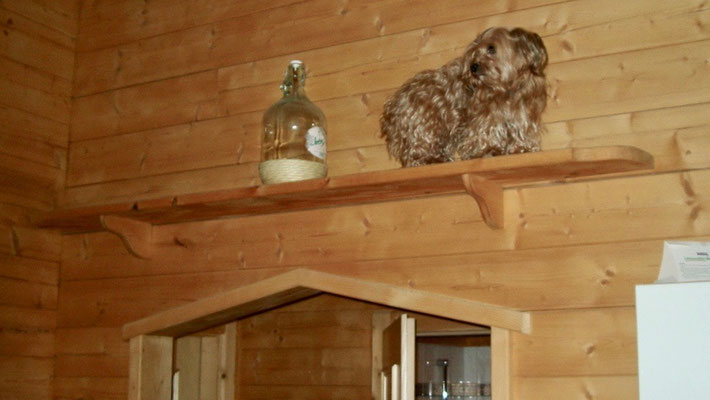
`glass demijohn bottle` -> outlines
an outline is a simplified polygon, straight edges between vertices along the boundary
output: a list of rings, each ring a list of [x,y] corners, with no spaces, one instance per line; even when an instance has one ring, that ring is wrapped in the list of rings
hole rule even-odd
[[[326,160],[326,120],[321,110],[306,97],[305,91],[306,67],[301,61],[294,60],[289,63],[281,88],[284,96],[265,112],[263,118],[263,128],[259,169],[260,178],[264,184],[269,184],[325,177],[327,173]]]

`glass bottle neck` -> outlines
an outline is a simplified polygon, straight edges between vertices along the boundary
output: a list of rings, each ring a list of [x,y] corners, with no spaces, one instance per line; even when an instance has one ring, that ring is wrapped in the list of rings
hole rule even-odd
[[[306,96],[305,90],[302,86],[298,85],[296,86],[290,86],[286,87],[282,86],[283,96],[284,97],[301,97],[305,98]]]
[[[288,66],[281,88],[284,97],[306,97],[305,90],[305,81],[306,77],[304,64],[298,63],[293,63]]]

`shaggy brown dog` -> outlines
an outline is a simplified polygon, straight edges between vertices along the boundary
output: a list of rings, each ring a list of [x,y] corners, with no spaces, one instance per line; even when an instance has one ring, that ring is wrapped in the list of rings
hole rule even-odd
[[[422,71],[409,80],[386,102],[380,121],[382,135],[386,140],[389,152],[405,166],[411,166],[452,161],[458,156],[462,159],[535,151],[540,150],[541,115],[546,105],[546,83],[543,71],[548,61],[547,53],[541,38],[537,34],[520,29],[490,28],[469,45],[464,54],[438,69]]]

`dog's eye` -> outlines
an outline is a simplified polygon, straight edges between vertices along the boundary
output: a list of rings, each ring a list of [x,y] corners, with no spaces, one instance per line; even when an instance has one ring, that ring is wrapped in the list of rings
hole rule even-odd
[[[487,48],[487,53],[492,55],[497,53],[496,52],[495,46],[491,45],[490,44]]]

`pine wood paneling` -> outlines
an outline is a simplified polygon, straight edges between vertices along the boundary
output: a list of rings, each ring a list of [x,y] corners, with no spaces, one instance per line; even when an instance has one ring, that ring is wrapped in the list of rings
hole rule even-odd
[[[353,93],[355,97],[362,97],[362,93],[377,93],[384,88],[391,88],[400,82],[403,76],[407,76],[424,67],[439,65],[455,54],[443,54],[437,49],[450,48],[450,42],[437,43],[438,39],[451,41],[456,32],[469,32],[473,29],[464,29],[460,26],[446,28],[442,33],[416,32],[417,37],[426,37],[428,51],[434,51],[432,60],[413,58],[406,62],[402,59],[392,58],[381,60],[374,59],[370,62],[361,64],[354,68],[348,64],[363,57],[352,57],[352,53],[363,54],[388,54],[392,51],[383,51],[383,41],[388,41],[386,48],[405,52],[406,43],[417,43],[421,40],[406,36],[414,34],[407,32],[400,40],[399,35],[390,35],[369,44],[365,41],[334,47],[341,50],[335,54],[332,47],[321,50],[315,50],[316,54],[310,55],[320,70],[316,70],[309,84],[309,92],[315,100],[321,101],[336,96]],[[635,55],[623,52],[634,49],[628,47],[616,50],[619,54],[610,57],[606,63],[614,66],[610,68],[598,65],[604,60],[593,59],[589,57],[611,53],[609,46],[597,46],[597,54],[580,54],[585,59],[571,64],[563,63],[558,67],[554,63],[549,73],[553,86],[555,101],[551,103],[546,118],[560,119],[559,112],[565,113],[564,108],[569,106],[578,111],[582,109],[590,113],[595,107],[587,107],[588,96],[584,90],[579,90],[579,85],[599,90],[599,84],[588,82],[568,82],[566,70],[572,71],[575,76],[588,76],[592,79],[598,79],[596,74],[578,74],[577,71],[588,69],[598,71],[614,71],[618,65],[625,65],[620,77],[601,77],[602,81],[610,83],[610,90],[601,90],[601,92],[633,94],[634,91],[627,90],[627,81],[642,91],[637,100],[625,99],[631,110],[638,110],[648,106],[644,103],[634,104],[642,99],[651,100],[656,107],[687,104],[687,101],[708,101],[702,95],[706,90],[695,90],[699,97],[687,97],[687,91],[681,97],[674,97],[656,90],[660,89],[651,85],[653,82],[664,81],[675,78],[679,79],[678,84],[662,85],[677,91],[678,86],[687,83],[687,87],[700,89],[707,84],[701,80],[697,82],[688,82],[683,73],[677,73],[673,76],[664,73],[684,68],[689,69],[702,68],[703,62],[694,67],[692,57],[678,57],[678,65],[665,66],[661,69],[635,71],[634,64],[627,66],[627,60],[638,59],[638,67],[647,69],[661,63],[654,60],[653,50],[643,50],[640,58]],[[158,135],[163,136],[163,132],[141,132],[138,137],[121,139],[113,144],[94,142],[89,147],[77,148],[74,157],[90,156],[88,159],[77,158],[77,165],[81,165],[86,171],[76,171],[71,169],[70,177],[89,173],[96,174],[94,179],[70,180],[70,182],[83,183],[95,182],[99,179],[110,180],[166,173],[165,163],[159,164],[163,167],[152,171],[150,160],[155,156],[155,147],[161,147],[162,157],[178,160],[185,157],[179,149],[174,154],[166,147],[159,146],[151,147],[150,136]],[[233,114],[252,110],[258,114],[278,97],[277,82],[287,58],[282,58],[240,65],[219,70],[221,91],[225,89],[222,85],[231,90],[220,95],[223,109],[221,113]],[[651,19],[655,26],[662,22],[674,27],[673,31],[677,33],[676,27],[681,26],[689,29],[684,35],[668,41],[667,36],[658,34],[646,40],[624,41],[623,44],[644,43],[645,47],[654,45],[650,39],[659,40],[666,37],[663,42],[655,43],[655,46],[672,44],[701,39],[707,37],[690,28],[697,25],[704,26],[707,12],[698,12],[690,5],[669,5],[665,3],[647,4],[649,12],[654,10],[659,13]],[[91,160],[100,160],[108,151],[96,152],[96,148],[107,149],[120,144],[136,149],[132,151],[125,151],[132,157],[130,170],[116,171],[118,174],[102,175],[101,166],[98,162],[91,164]],[[238,152],[238,158],[231,154],[215,158],[212,167],[231,163],[255,160],[258,158],[257,149],[251,146],[257,145],[258,137],[252,133],[249,137],[253,138],[251,144],[239,143],[231,147],[233,152]],[[331,137],[338,144],[338,132],[376,132],[376,120],[379,113],[370,109],[378,110],[385,96],[378,96],[377,102],[367,110],[371,123],[366,125],[371,130],[352,129],[363,125],[355,122],[348,126],[332,130]],[[564,45],[560,45],[561,50],[555,50],[556,42],[549,46],[553,55],[555,51],[570,51],[570,46],[587,50],[595,47],[589,45],[585,46],[574,46],[575,41],[590,38],[597,40],[599,35],[591,33],[581,33],[577,30],[571,35],[580,37],[560,39]],[[88,129],[103,135],[111,131],[111,127],[120,123],[107,118],[107,125]],[[615,41],[623,32],[609,31],[607,24],[592,26],[602,26],[609,41]],[[121,117],[113,116],[126,124],[137,123],[130,115],[130,111],[120,112]],[[587,7],[594,9],[600,8],[596,1],[568,6],[576,9]],[[381,143],[377,136],[370,133],[357,143],[377,142]],[[632,5],[621,10],[632,19],[638,10]],[[184,165],[182,169],[203,168],[203,165],[193,164],[172,163],[172,165]],[[204,160],[199,150],[186,155],[196,160]],[[617,26],[637,32],[642,28],[633,28],[634,24],[621,24]],[[226,119],[221,129],[231,130],[234,122]],[[82,137],[80,133],[82,123],[78,119],[74,137]],[[128,125],[126,128],[120,128],[119,133],[127,129],[142,130],[146,127]],[[341,172],[336,165],[330,169],[332,174],[340,174],[352,171],[352,169]],[[183,118],[192,120],[196,112],[193,107]],[[605,18],[604,14],[592,13],[582,13],[578,15],[592,15],[597,19]],[[172,135],[184,130],[186,126],[182,125],[170,130]],[[245,133],[254,132],[258,129],[258,124],[248,126]],[[686,53],[693,54],[701,54],[703,50],[690,48]],[[645,27],[650,25],[644,16],[642,20],[635,23]],[[372,161],[375,166],[368,169],[374,169],[384,164],[378,159]],[[117,169],[126,162],[108,162],[103,165],[117,165]],[[667,54],[664,47],[655,51],[665,58]],[[170,119],[166,119],[163,113],[155,114],[165,121],[177,121]],[[641,74],[649,78],[640,81],[634,77]],[[565,8],[559,6],[549,7],[556,12]],[[342,118],[336,113],[333,119],[342,123]],[[564,118],[578,118],[581,116],[564,114]],[[196,141],[210,143],[209,137],[202,140],[196,137]],[[151,127],[165,122],[147,122]],[[619,99],[614,99],[614,113],[620,111],[615,107]],[[597,113],[611,113],[609,110],[598,109]],[[524,13],[542,12],[537,8]],[[689,21],[681,22],[674,19],[682,17]],[[699,73],[694,75],[700,78],[708,75]],[[573,105],[584,101],[585,107]],[[671,103],[659,102],[656,96]],[[147,90],[150,85],[138,86],[134,91],[145,86]],[[579,100],[575,99],[572,94],[581,95]],[[82,115],[85,111],[76,111],[75,115]],[[214,126],[220,125],[221,119],[214,122]],[[578,57],[560,57],[564,59],[574,59]],[[372,51],[367,46],[378,46]],[[557,69],[562,76],[556,78]],[[107,102],[106,110],[113,113],[110,109]],[[248,170],[253,178],[253,168]],[[416,50],[410,50],[410,54],[416,54]],[[242,85],[243,89],[231,88]],[[553,111],[560,107],[564,109],[561,111]],[[94,122],[102,118],[93,117]],[[579,23],[590,23],[590,21],[580,21]],[[649,74],[659,74],[656,78]],[[86,101],[95,103],[95,99]],[[260,103],[254,99],[263,99]],[[160,144],[160,136],[156,144]],[[378,70],[383,74],[378,76]],[[655,96],[649,97],[649,92]],[[339,165],[349,165],[343,162]],[[99,171],[95,172],[98,164]],[[480,28],[487,25],[483,23]],[[359,46],[363,49],[352,47]],[[215,149],[215,144],[210,148]],[[349,85],[349,88],[341,85]],[[676,102],[682,99],[682,103]],[[331,147],[335,150],[339,147]],[[662,28],[657,30],[663,32]],[[398,41],[394,42],[393,37]],[[343,109],[353,109],[348,107]]]
[[[153,260],[130,257],[116,236],[106,233],[66,236],[59,240],[16,225],[0,225],[0,265],[13,288],[31,288],[17,299],[29,308],[57,278],[50,268],[61,253],[55,398],[77,400],[126,398],[128,347],[119,337],[122,323],[300,266],[533,311],[533,335],[512,334],[512,397],[518,399],[637,399],[633,285],[655,280],[664,239],[709,240],[710,155],[710,73],[705,57],[710,47],[710,10],[704,1],[535,0],[516,2],[446,0],[435,5],[428,1],[226,1],[83,1],[80,19],[68,13],[70,2],[33,1],[23,5],[0,2],[0,11],[28,16],[9,28],[14,41],[0,46],[0,85],[24,96],[13,105],[0,101],[0,121],[15,125],[1,140],[0,165],[27,178],[0,196],[0,201],[47,209],[54,204],[46,198],[64,165],[59,160],[68,152],[67,187],[59,202],[69,208],[256,185],[262,111],[280,96],[278,86],[288,59],[303,59],[310,69],[307,92],[329,118],[329,175],[396,168],[378,135],[379,115],[385,99],[412,74],[455,58],[477,33],[491,25],[523,26],[543,35],[550,57],[545,149],[625,144],[639,147],[655,155],[656,170],[640,175],[508,190],[503,194],[509,224],[499,232],[486,228],[470,196],[455,196],[155,227]],[[321,296],[240,321],[239,398],[367,398],[370,392],[368,304]],[[52,333],[51,310],[0,306],[0,324],[32,328],[41,355],[49,351],[44,330]],[[76,80],[65,65],[49,71],[50,60],[67,60],[77,42]],[[71,84],[74,91],[70,121],[61,100]],[[78,37],[65,27],[47,28],[61,21],[80,25]],[[43,277],[28,278],[28,268],[40,268]],[[5,349],[19,339],[5,336]],[[65,150],[70,123],[72,143]],[[51,39],[53,28],[62,37]]]
[[[93,185],[82,186],[65,189],[60,204],[64,207],[78,206],[92,204],[101,204],[121,202],[129,199],[133,200],[148,199],[159,197],[163,194],[196,193],[214,190],[253,186],[260,184],[259,180],[256,163],[249,163],[186,171],[178,173],[115,181]]]
[[[4,140],[13,140],[10,136],[16,136],[37,141],[46,145],[62,148],[66,148],[68,144],[69,129],[67,125],[49,119],[34,115],[28,112],[10,107],[0,105],[0,130]]]
[[[0,391],[2,397],[7,399],[18,398],[51,398],[51,379],[53,372],[53,363],[51,358],[43,358],[12,356],[4,356],[0,358],[0,371],[2,371],[2,375],[0,375]]]
[[[30,67],[25,64],[5,58],[0,58],[0,72],[3,79],[18,85],[40,91],[46,96],[57,97],[56,102],[71,103],[67,97],[71,94],[71,82],[50,72],[46,72]],[[18,107],[14,102],[8,102],[11,106]]]
[[[347,385],[348,378],[341,382],[331,381],[322,377],[332,373],[336,377],[343,375],[348,376],[359,374],[357,381],[363,382],[369,382],[370,374],[369,368],[370,360],[369,356],[363,348],[321,349],[305,348],[301,349],[261,349],[255,350],[247,349],[243,350],[245,360],[254,360],[244,366],[248,369],[244,374],[246,378],[245,383],[260,384],[268,383],[273,384],[280,382],[292,384],[298,384],[301,377],[309,377],[300,381],[303,384],[313,383],[339,385]],[[308,370],[324,368],[324,373],[313,373]],[[267,370],[263,372],[258,369]]]
[[[303,400],[307,399],[324,400],[336,398],[349,399],[361,399],[368,398],[370,391],[369,385],[354,386],[305,386],[301,385],[291,386],[265,385],[263,386],[246,386],[241,389],[240,398],[247,400],[254,400],[266,398],[274,398],[294,400],[298,399]]]
[[[3,27],[4,40],[0,43],[0,55],[15,61],[45,72],[51,73],[68,80],[72,79],[74,62],[73,41],[72,37],[33,21],[13,12],[8,12],[4,5],[0,9],[1,22]]]
[[[57,310],[45,310],[33,308],[24,308],[2,305],[0,305],[0,322],[3,326],[13,330],[42,331],[53,331],[56,325],[55,316]]]
[[[115,354],[125,356],[128,354],[128,343],[123,340],[119,330],[111,328],[91,327],[86,328],[58,328],[56,331],[56,352],[58,356],[67,355],[94,355]],[[57,371],[60,376],[62,371]]]
[[[72,186],[83,184],[171,173],[176,171],[175,161],[179,161],[178,171],[194,170],[210,167],[239,164],[246,161],[254,162],[259,160],[260,137],[254,135],[261,123],[261,113],[240,115],[223,119],[215,119],[177,125],[165,128],[78,142],[71,147],[70,157],[76,165],[81,165],[81,169],[73,168],[68,172],[67,185]]]
[[[16,256],[51,261],[59,261],[60,257],[60,245],[61,237],[54,232],[29,228],[20,226],[9,225],[4,225],[0,224],[0,249],[0,253]]]
[[[69,100],[60,96],[52,96],[42,91],[22,86],[11,81],[2,79],[0,82],[0,90],[6,95],[2,97],[3,105],[17,107],[37,115],[65,124],[69,121]]]
[[[44,26],[63,33],[68,37],[75,39],[77,23],[79,17],[78,13],[79,5],[75,0],[43,0],[21,1],[4,0],[0,2],[0,6],[15,13]],[[52,33],[47,38],[51,40],[58,40],[56,34]]]
[[[568,310],[537,312],[533,313],[533,335],[527,336],[512,332],[513,348],[515,358],[513,375],[521,377],[605,376],[633,375],[637,372],[635,308],[631,307],[580,310]],[[545,357],[546,354],[554,354],[554,357]]]
[[[279,393],[279,387],[294,387],[294,393],[286,396],[292,398],[303,398],[309,395],[320,397],[336,393],[346,396],[369,393],[370,377],[370,329],[372,321],[372,312],[379,308],[361,302],[330,295],[322,295],[245,319],[239,322],[239,359],[244,361],[238,363],[241,398],[253,398],[261,393]]]
[[[471,7],[460,1],[452,1],[453,7],[440,3],[438,13],[432,14],[427,3],[419,2],[413,5],[399,1],[389,1],[377,6],[369,2],[354,2],[346,7],[332,1],[314,0],[304,6],[300,3],[294,3],[227,19],[207,24],[174,31],[168,30],[165,34],[137,40],[118,46],[86,53],[78,51],[75,87],[79,94],[93,93],[122,86],[192,73],[197,71],[246,62],[317,48],[331,47],[342,43],[377,37],[389,32],[392,17],[392,32],[412,30],[416,25],[416,21],[410,21],[404,16],[413,15],[435,25],[444,22],[462,20],[466,14],[472,17],[505,11],[505,7],[494,1],[487,1],[476,7]],[[165,63],[161,70],[146,68],[149,63],[162,57]],[[546,3],[541,0],[534,0],[515,6],[520,9]],[[339,26],[335,32],[331,26]],[[250,40],[242,40],[247,34]]]
[[[708,68],[701,54],[705,53],[710,45],[710,41],[700,41],[692,43],[674,46],[574,61],[550,66],[549,75],[551,79],[551,96],[545,116],[545,121],[555,121],[666,107],[707,102],[707,88],[710,83]],[[584,71],[596,71],[592,75]]]
[[[252,317],[240,325],[240,336],[239,345],[245,348],[296,348],[331,347],[368,347],[370,342],[371,311],[363,310],[344,310],[336,313],[298,312],[268,313]]]
[[[401,285],[401,276],[407,276],[408,285],[417,289],[432,290],[483,301],[489,301],[516,308],[541,309],[571,306],[604,306],[633,304],[633,284],[654,281],[662,246],[660,241],[653,241],[583,246],[572,246],[568,248],[476,253],[450,256],[410,257],[394,260],[319,265],[315,264],[308,265],[324,270]],[[75,273],[66,277],[68,287],[78,291],[77,295],[66,298],[67,302],[78,306],[86,302],[80,292],[90,297],[99,295],[106,288],[99,282],[86,279],[116,278],[119,273],[140,277],[140,271],[150,274],[166,274],[168,266],[152,266],[146,263],[136,264],[130,270],[108,271],[109,260],[99,260],[96,266],[89,260],[78,265]],[[193,274],[185,277],[126,279],[120,287],[114,279],[117,299],[122,299],[140,280],[147,280],[146,290],[160,291],[175,285],[185,295],[191,294],[189,282],[195,279]],[[201,286],[214,281],[239,282],[244,273],[216,272],[210,275],[204,270],[217,267],[214,263],[186,261],[183,273],[189,268],[202,271]],[[111,315],[100,314],[101,308],[88,304],[82,310],[91,310],[95,317],[107,318]],[[115,305],[117,311],[129,307],[135,309],[137,305],[124,303]],[[113,243],[117,252],[124,251],[119,243]],[[101,302],[107,304],[119,301],[106,299]],[[106,259],[115,259],[121,255],[108,255]],[[563,285],[570,289],[563,291],[556,289]],[[92,270],[92,274],[77,275]],[[178,261],[167,261],[172,265]]]
[[[545,4],[544,0],[507,8],[493,2],[486,2],[473,8],[457,0],[451,8],[442,3],[435,14],[423,3],[402,5],[400,1],[387,3],[379,6],[352,4],[346,9],[333,2],[313,1],[306,7],[300,7],[296,4],[273,8],[263,12],[233,18],[180,30],[168,30],[163,34],[88,53],[78,52],[77,89],[86,94],[142,82],[187,74],[202,70],[316,49],[335,47],[340,44],[365,39],[405,32],[421,27],[421,18],[427,19],[425,26],[436,26],[463,20],[454,30],[458,34],[454,38],[464,37],[457,47],[463,47],[474,38],[476,33],[491,25],[526,25],[548,33],[557,33],[565,28],[576,32],[580,26],[592,31],[582,36],[570,35],[561,41],[568,55],[575,53],[575,43],[586,49],[625,51],[635,43],[651,43],[655,40],[664,43],[674,40],[687,40],[687,34],[697,34],[696,30],[673,29],[674,35],[646,35],[636,40],[607,46],[587,45],[586,38],[594,38],[599,31],[607,35],[609,43],[616,37],[605,22],[631,19],[611,26],[623,33],[634,32],[639,36],[645,29],[631,28],[636,24],[645,28],[650,25],[644,17],[639,17],[638,3],[630,3],[622,8],[612,1],[598,2],[572,2],[544,7],[531,7]],[[677,25],[672,19],[685,12],[692,11],[703,4],[676,5],[660,2],[645,2],[645,10],[659,12],[664,17],[653,20],[653,25],[661,25],[653,32],[661,32]],[[159,70],[149,68],[151,61],[160,57],[169,57],[167,65]],[[334,25],[339,26],[339,31],[325,34],[323,30]],[[250,35],[250,41],[240,40],[242,35]],[[451,40],[452,35],[444,35],[445,40]],[[264,15],[268,15],[268,22],[263,22]],[[137,16],[145,21],[146,16]],[[408,20],[409,15],[417,17]]]
[[[36,163],[61,170],[65,170],[66,158],[67,153],[65,148],[56,147],[46,142],[32,139],[28,139],[7,133],[0,136],[0,148],[4,154],[10,154],[24,161],[31,163]]]
[[[88,0],[83,2],[80,23],[82,34],[78,39],[77,50],[81,52],[112,46],[172,31],[177,31],[218,20],[250,14],[293,3],[293,0],[272,1],[267,4],[257,0],[235,2],[220,0],[205,1],[197,3],[182,0],[178,1],[136,2],[123,3]]]
[[[78,3],[74,0],[49,1],[45,0],[19,1],[2,0],[0,4],[0,133],[0,399],[27,399],[48,400],[53,398],[56,314],[58,306],[58,281],[61,237],[55,232],[38,230],[31,227],[30,221],[41,211],[54,208],[57,192],[63,184],[66,167],[72,84]]]
[[[560,400],[578,398],[592,398],[601,400],[638,399],[638,379],[636,375],[622,376],[567,377],[547,378],[520,378],[515,399],[528,400],[533,400],[542,398],[552,400]]]
[[[19,329],[0,332],[0,356],[13,355],[11,356],[33,357],[50,358],[54,357],[55,351],[54,335],[48,330]],[[15,312],[22,312],[18,310]]]
[[[8,304],[21,307],[32,307],[50,309],[56,309],[57,295],[57,286],[18,281],[12,279],[0,278],[0,304]]]
[[[201,105],[216,98],[216,76],[214,72],[207,71],[164,81],[155,82],[142,86],[131,87],[112,92],[105,92],[90,96],[75,99],[72,109],[71,139],[76,140],[104,136],[108,134],[162,127],[195,120]]]
[[[58,282],[58,270],[53,262],[0,254],[0,276],[6,278],[15,279],[20,281],[33,282],[56,286]]]
[[[127,396],[128,381],[127,377],[67,377],[57,376],[54,381],[54,398],[62,400],[77,400],[91,398],[91,399],[112,400],[125,400]]]

